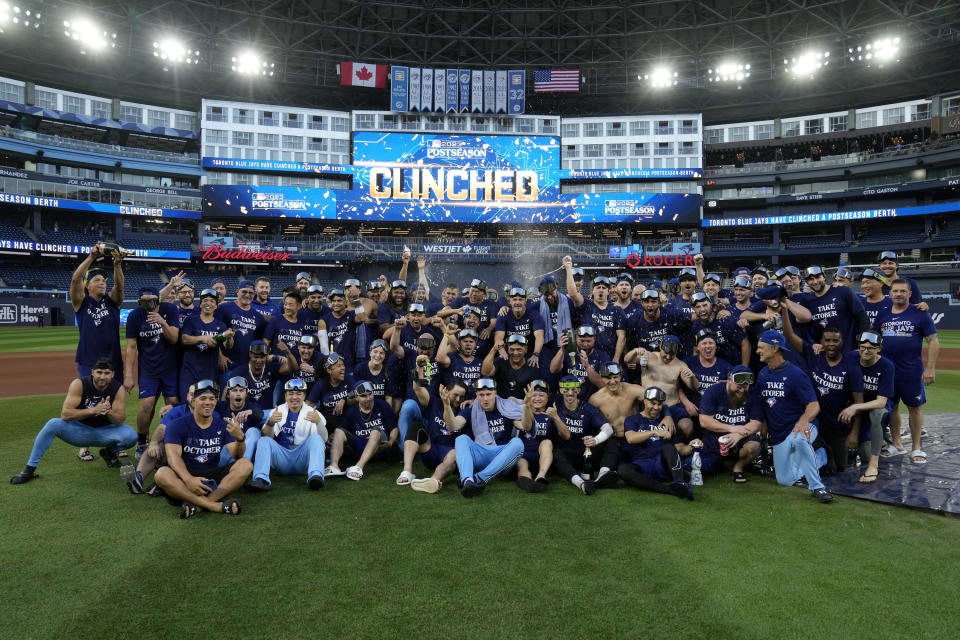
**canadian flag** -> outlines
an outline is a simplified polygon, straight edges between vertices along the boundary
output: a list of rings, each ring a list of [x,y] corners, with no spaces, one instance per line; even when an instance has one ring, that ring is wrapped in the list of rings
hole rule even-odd
[[[376,88],[386,88],[389,69],[387,65],[380,65],[356,62],[340,62],[340,69],[341,85],[350,86],[358,86]]]

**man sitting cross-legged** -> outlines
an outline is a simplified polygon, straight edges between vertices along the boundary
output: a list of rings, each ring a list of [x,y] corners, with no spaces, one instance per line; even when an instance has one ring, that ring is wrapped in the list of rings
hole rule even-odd
[[[325,442],[328,436],[323,416],[316,410],[304,404],[306,385],[301,379],[293,378],[284,383],[284,395],[286,402],[276,407],[263,426],[254,457],[253,481],[247,486],[258,491],[267,491],[271,488],[270,475],[271,468],[282,475],[306,473],[308,489],[317,490],[324,486],[323,470],[325,455]]]
[[[242,456],[245,448],[243,431],[238,423],[231,417],[226,420],[214,415],[218,394],[217,388],[213,380],[200,380],[196,384],[192,413],[167,424],[164,440],[167,465],[155,471],[155,482],[173,504],[181,503],[180,518],[188,518],[196,514],[198,508],[230,515],[239,515],[241,505],[236,499],[224,500],[227,496],[242,485],[251,472],[253,463]],[[235,461],[221,466],[221,455],[224,449]]]
[[[365,465],[376,457],[383,457],[396,442],[399,436],[395,414],[385,400],[375,397],[372,383],[364,380],[356,383],[352,391],[358,402],[344,412],[334,433],[331,448],[330,464],[326,471],[327,475],[344,475],[351,480],[358,481],[363,477]],[[358,457],[356,464],[341,472],[338,466],[346,446]]]

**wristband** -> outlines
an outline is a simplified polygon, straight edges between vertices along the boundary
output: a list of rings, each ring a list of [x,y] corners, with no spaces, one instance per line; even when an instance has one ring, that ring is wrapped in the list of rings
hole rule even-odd
[[[236,442],[241,443],[245,442],[245,435],[243,438],[239,439],[235,439]]]
[[[534,353],[533,351],[533,356],[538,357],[540,356],[540,352],[535,351]]]

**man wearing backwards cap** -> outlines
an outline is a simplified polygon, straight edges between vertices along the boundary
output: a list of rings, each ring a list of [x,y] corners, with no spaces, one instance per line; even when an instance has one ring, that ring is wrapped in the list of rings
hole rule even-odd
[[[800,368],[784,359],[783,351],[789,348],[786,338],[777,331],[767,330],[761,336],[757,349],[761,362],[766,365],[760,372],[757,382],[757,393],[761,401],[769,439],[774,448],[774,462],[778,484],[792,486],[803,477],[814,498],[823,503],[833,502],[834,498],[821,481],[818,468],[826,462],[824,455],[819,461],[813,447],[818,432],[816,418],[819,411],[819,404],[809,376]]]
[[[759,432],[764,412],[759,399],[750,389],[754,381],[754,374],[745,365],[739,365],[731,369],[725,382],[708,387],[704,392],[700,405],[700,425],[703,429],[702,439],[703,447],[701,462],[702,473],[706,473],[718,467],[725,456],[719,442],[720,437],[726,437],[726,446],[735,461],[732,471],[734,483],[747,483],[743,470],[760,452]],[[684,463],[689,468],[690,457]]]
[[[886,280],[884,284],[884,293],[889,294],[890,287],[894,279],[902,278],[908,282],[910,289],[910,297],[909,302],[917,306],[920,311],[927,311],[929,306],[922,302],[922,295],[918,284],[914,279],[902,277],[898,273],[898,259],[895,251],[882,251],[878,258],[878,269],[885,276]]]
[[[138,452],[142,454],[149,440],[149,428],[154,414],[157,397],[162,392],[166,404],[178,404],[178,377],[177,354],[175,348],[179,338],[179,317],[175,304],[160,302],[157,289],[153,287],[142,287],[139,292],[138,307],[129,313],[125,330],[127,347],[124,380],[124,390],[130,392],[136,384],[139,389],[140,406],[137,416]]]
[[[126,393],[119,380],[114,377],[113,360],[108,356],[96,360],[91,368],[91,373],[73,380],[70,384],[62,406],[60,417],[49,420],[37,435],[26,468],[11,479],[11,484],[23,484],[37,477],[36,470],[43,455],[57,437],[76,447],[103,446],[99,453],[109,467],[120,467],[116,452],[133,446],[137,440],[137,433],[129,426],[124,424]]]

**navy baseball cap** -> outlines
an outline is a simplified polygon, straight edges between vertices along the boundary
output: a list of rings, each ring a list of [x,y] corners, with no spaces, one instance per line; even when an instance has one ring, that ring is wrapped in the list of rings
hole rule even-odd
[[[86,282],[88,282],[94,277],[99,275],[106,279],[108,278],[108,273],[104,270],[99,268],[95,268],[87,271],[86,276]]]
[[[753,373],[750,368],[741,364],[734,367],[729,372],[731,376],[738,373]]]
[[[139,296],[148,295],[158,295],[158,291],[155,287],[149,286],[139,288]]]
[[[751,273],[750,269],[746,267],[742,266],[733,270],[732,275],[735,277],[741,275],[750,275]]]
[[[225,284],[224,280],[220,277],[216,277],[211,281],[211,285],[209,286],[213,287],[216,284]]]
[[[788,342],[782,333],[774,330],[766,330],[761,336],[759,342],[778,347],[786,351],[792,351]]]
[[[761,287],[756,292],[757,297],[762,300],[774,300],[778,299],[783,295],[784,291],[783,287],[779,285],[773,285],[771,286]]]
[[[581,384],[580,380],[576,376],[570,375],[566,375],[561,378],[559,382],[559,388],[579,388]]]
[[[508,282],[507,282],[505,286],[506,289],[508,285],[511,288],[522,288],[522,284],[518,281],[516,280],[512,280]]]
[[[248,288],[249,289],[254,289],[254,283],[249,280],[243,280],[238,283],[237,290]]]
[[[678,285],[679,283],[679,278],[672,278],[668,280],[668,285]]]
[[[659,280],[652,280],[647,284],[648,288],[661,289],[663,288],[662,282]]]

